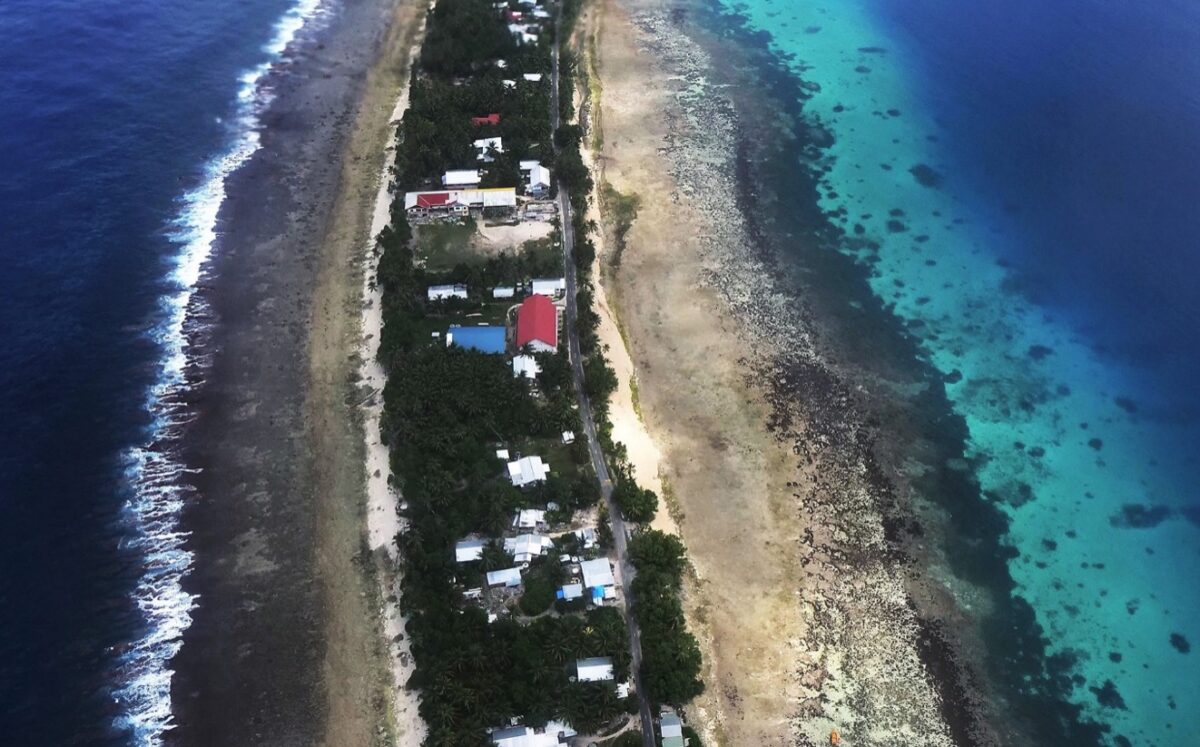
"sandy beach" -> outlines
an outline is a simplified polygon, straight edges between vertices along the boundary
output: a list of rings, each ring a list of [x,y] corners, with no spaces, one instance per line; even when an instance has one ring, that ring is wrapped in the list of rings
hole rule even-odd
[[[205,298],[214,320],[211,375],[198,397],[199,418],[190,455],[204,502],[190,509],[187,519],[198,561],[190,587],[201,599],[175,668],[176,744],[366,745],[392,742],[391,733],[411,734],[391,720],[394,687],[385,644],[380,590],[367,544],[367,455],[359,374],[364,256],[380,185],[380,164],[394,131],[391,123],[423,7],[416,3],[373,0],[342,6],[280,79],[277,97],[264,117],[263,148],[231,181],[222,217],[222,241],[211,268]]]
[[[846,744],[952,744],[952,733],[944,715],[946,680],[928,667],[926,626],[913,612],[906,569],[887,538],[881,504],[887,496],[874,481],[871,458],[854,436],[862,426],[848,406],[846,386],[814,340],[820,332],[747,222],[740,114],[711,62],[716,43],[688,24],[687,10],[639,0],[606,0],[590,7],[583,39],[594,47],[600,95],[597,179],[642,199],[619,268],[605,266],[604,286],[628,343],[630,358],[626,363],[613,326],[605,337],[623,384],[614,401],[614,437],[629,440],[631,457],[664,477],[694,568],[687,599],[689,624],[704,644],[707,690],[686,712],[709,744],[825,744],[836,728]],[[635,375],[648,444],[636,426],[628,383]]]

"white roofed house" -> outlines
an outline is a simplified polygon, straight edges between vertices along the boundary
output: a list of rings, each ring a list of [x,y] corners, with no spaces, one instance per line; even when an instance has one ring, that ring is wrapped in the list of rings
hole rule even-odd
[[[427,290],[427,299],[430,301],[436,301],[454,298],[467,299],[468,295],[468,290],[466,285],[460,284],[452,285],[440,285],[430,286]]]
[[[596,530],[591,527],[585,527],[574,531],[574,535],[578,538],[584,548],[589,549],[597,546],[598,542]]]
[[[465,539],[456,543],[455,548],[455,558],[457,563],[470,562],[482,559],[483,550],[486,543],[484,539]]]
[[[477,159],[484,162],[491,162],[495,159],[491,156],[491,151],[498,153],[504,153],[503,146],[502,137],[476,139],[473,144],[477,154]]]
[[[542,461],[541,456],[528,456],[508,463],[507,468],[510,481],[515,487],[522,487],[544,481],[548,475],[550,470],[549,465]]]
[[[662,747],[685,747],[686,743],[682,731],[682,723],[680,719],[676,714],[664,712],[661,716],[660,721],[660,734],[662,738]]]
[[[513,377],[523,377],[527,379],[535,379],[541,369],[536,360],[533,356],[523,355],[517,355],[512,360]]]
[[[543,295],[552,298],[557,298],[565,294],[566,286],[565,278],[536,278],[532,280],[531,295]]]
[[[615,581],[610,563],[607,558],[600,558],[592,560],[583,561],[580,565],[584,586],[591,590],[593,600],[615,597]]]
[[[491,732],[490,737],[491,743],[499,747],[557,747],[568,743],[568,738],[576,736],[577,732],[569,725],[562,722],[551,721],[546,724],[545,728],[539,731],[527,726],[519,725],[497,729]]]
[[[539,509],[519,509],[514,517],[513,526],[522,529],[532,529],[545,524],[545,519],[546,511]]]
[[[492,297],[495,299],[514,298],[516,290],[514,286],[497,286],[492,289]]]
[[[522,582],[521,570],[518,566],[506,569],[491,571],[486,574],[487,584],[490,587],[504,586],[510,588],[520,586]]]
[[[538,40],[537,27],[530,24],[522,24],[510,23],[507,28],[513,36],[518,38],[523,44],[536,44]]]
[[[522,76],[525,81],[530,82],[540,82],[543,77],[541,73],[526,73]]]
[[[551,176],[549,170],[539,164],[531,167],[526,188],[527,193],[535,197],[541,197],[549,192],[551,184]]]
[[[577,678],[579,682],[610,681],[614,679],[614,669],[612,657],[593,657],[595,658],[580,659],[576,660]]]
[[[584,591],[582,584],[574,583],[576,584],[568,584],[561,586],[556,595],[561,600],[569,601],[583,597]]]
[[[504,539],[504,549],[514,557],[514,562],[519,564],[531,562],[534,558],[539,557],[553,547],[553,540],[548,536],[532,533]]]
[[[472,169],[448,170],[444,174],[441,181],[443,186],[450,189],[476,187],[481,183],[482,176],[479,170]]]

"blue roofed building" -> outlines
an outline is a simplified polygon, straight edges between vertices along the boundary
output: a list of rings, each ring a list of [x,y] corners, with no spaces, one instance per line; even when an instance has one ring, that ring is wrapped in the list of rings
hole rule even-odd
[[[456,344],[461,347],[480,351],[486,353],[503,354],[506,350],[506,332],[503,326],[485,326],[468,327],[462,326],[451,326],[447,333],[447,345]]]

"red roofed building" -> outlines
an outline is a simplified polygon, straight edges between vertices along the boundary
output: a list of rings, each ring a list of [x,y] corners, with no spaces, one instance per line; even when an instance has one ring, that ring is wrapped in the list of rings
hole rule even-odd
[[[420,208],[429,208],[446,206],[450,202],[451,194],[448,192],[440,192],[436,193],[422,193],[417,196],[416,206]]]
[[[516,343],[519,350],[527,345],[537,352],[556,352],[558,335],[558,310],[550,299],[543,295],[532,295],[523,301],[518,310]]]
[[[473,117],[472,120],[473,125],[478,126],[487,126],[485,125],[497,126],[500,121],[500,113],[493,113],[482,117]]]

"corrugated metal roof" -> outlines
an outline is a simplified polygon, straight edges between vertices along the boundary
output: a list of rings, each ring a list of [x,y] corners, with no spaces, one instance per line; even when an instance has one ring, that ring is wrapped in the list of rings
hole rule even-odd
[[[550,298],[536,293],[524,300],[518,310],[516,342],[519,349],[534,341],[539,341],[553,348],[557,348],[558,332],[558,321],[557,310]]]
[[[510,586],[517,586],[521,584],[521,575],[519,567],[511,568],[488,572],[486,578],[489,586],[496,586],[501,585]]]
[[[614,585],[615,582],[611,566],[606,558],[600,558],[583,562],[580,565],[585,585],[589,587],[601,587]]]

